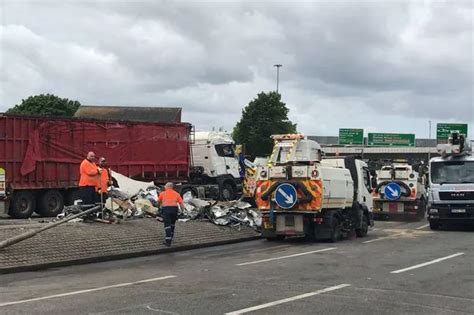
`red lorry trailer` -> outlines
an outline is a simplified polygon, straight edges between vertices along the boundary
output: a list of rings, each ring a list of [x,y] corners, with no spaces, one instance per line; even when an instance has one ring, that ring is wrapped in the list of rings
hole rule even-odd
[[[79,178],[79,166],[88,151],[94,151],[98,157],[103,156],[107,158],[108,164],[114,171],[135,179],[162,183],[169,181],[187,183],[190,173],[190,141],[191,125],[186,123],[157,123],[114,121],[103,121],[88,119],[21,116],[0,114],[0,212],[7,213],[16,218],[28,218],[34,211],[43,216],[53,216],[60,212],[64,204],[71,204],[76,197]]]

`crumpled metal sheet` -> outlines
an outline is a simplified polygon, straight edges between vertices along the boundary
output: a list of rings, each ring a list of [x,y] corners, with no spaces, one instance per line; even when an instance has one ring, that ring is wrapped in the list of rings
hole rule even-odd
[[[158,208],[153,206],[152,202],[148,199],[142,198],[138,198],[140,199],[135,200],[134,205],[137,210],[137,212],[139,211],[150,215],[155,216],[158,214]],[[138,216],[138,214],[134,215],[137,216]]]
[[[130,199],[130,195],[127,193],[118,188],[112,187],[108,190],[108,193],[109,197],[116,199],[122,200],[126,200]]]
[[[146,182],[134,180],[126,176],[116,172],[112,170],[111,172],[112,177],[115,178],[121,191],[125,193],[130,196],[132,196],[138,194],[140,190],[146,190],[146,189],[151,186],[155,186],[153,182]]]
[[[187,196],[184,200],[184,205],[179,214],[179,218],[181,222],[185,222],[189,220],[207,220],[217,225],[228,226],[240,229],[241,226],[249,226],[258,230],[262,223],[262,218],[260,212],[252,208],[250,204],[241,200],[227,201],[204,200]],[[114,218],[145,217],[145,216],[160,217],[160,213],[157,201],[161,188],[157,187],[150,183],[136,181],[119,176],[119,184],[120,188],[111,187],[108,193],[109,197],[104,205],[105,210],[102,212],[104,216],[110,219]],[[60,216],[64,217],[74,210],[74,208],[68,208],[69,210]],[[127,187],[123,190],[124,182]]]
[[[215,224],[223,226],[229,225],[235,227],[240,228],[240,226],[249,226],[255,229],[259,229],[262,223],[260,211],[252,210],[250,204],[241,200],[221,202],[204,200],[195,198],[191,199],[185,200],[185,207],[179,218],[199,219],[206,219]]]

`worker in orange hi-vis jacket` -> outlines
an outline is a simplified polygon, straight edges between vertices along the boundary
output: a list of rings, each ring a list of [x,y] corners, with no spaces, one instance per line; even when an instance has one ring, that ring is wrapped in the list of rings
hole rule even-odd
[[[95,162],[96,157],[94,152],[88,152],[86,159],[83,160],[80,165],[79,196],[83,204],[94,204],[96,199],[96,187],[100,177],[100,172]]]
[[[100,172],[100,179],[97,183],[96,187],[96,191],[99,197],[99,200],[102,204],[108,197],[108,188],[111,184],[111,177],[110,170],[107,165],[106,159],[102,156],[99,160],[99,163],[98,168]]]
[[[165,186],[165,190],[160,193],[158,197],[158,205],[162,207],[163,219],[164,226],[165,232],[165,238],[164,245],[170,247],[174,236],[175,224],[178,214],[178,205],[184,208],[183,200],[179,193],[175,191],[173,183],[169,182]]]

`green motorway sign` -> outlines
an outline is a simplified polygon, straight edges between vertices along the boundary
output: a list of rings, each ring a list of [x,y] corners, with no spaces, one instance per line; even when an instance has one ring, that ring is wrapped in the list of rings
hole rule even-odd
[[[415,134],[391,133],[368,133],[368,146],[386,146],[409,147],[415,147]]]
[[[363,145],[364,138],[363,135],[363,129],[362,129],[339,128],[339,145]]]
[[[468,133],[468,126],[467,124],[459,123],[438,123],[437,126],[437,142],[440,144],[447,143],[449,137],[452,132],[458,132],[466,137]]]

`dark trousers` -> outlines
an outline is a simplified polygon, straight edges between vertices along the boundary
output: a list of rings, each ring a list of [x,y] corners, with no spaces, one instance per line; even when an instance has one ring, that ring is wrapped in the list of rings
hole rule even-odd
[[[177,206],[173,207],[165,206],[167,207],[162,207],[162,211],[164,227],[165,231],[165,239],[166,243],[171,244],[172,241],[174,236],[175,224],[178,214],[178,208]]]
[[[103,193],[101,197],[101,193],[100,192],[95,194],[96,198],[96,202],[99,203],[103,202],[104,204],[108,198],[108,193]]]
[[[82,204],[87,205],[94,204],[96,200],[96,194],[95,187],[93,186],[82,186],[78,188],[80,189],[79,190],[78,194],[80,199],[82,200]]]

